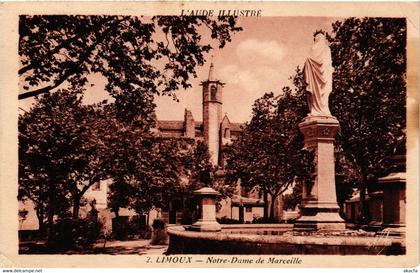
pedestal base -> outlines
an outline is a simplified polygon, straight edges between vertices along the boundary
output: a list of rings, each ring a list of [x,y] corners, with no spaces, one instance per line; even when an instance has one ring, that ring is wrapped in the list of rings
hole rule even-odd
[[[345,230],[345,223],[343,219],[336,213],[319,213],[313,216],[302,216],[295,222],[293,230],[296,231],[317,231],[321,230],[336,231]]]
[[[193,224],[190,228],[191,231],[208,232],[216,232],[221,231],[221,226],[216,220],[212,221],[198,220],[197,222]]]
[[[337,231],[345,229],[345,222],[339,215],[339,207],[337,203],[331,202],[321,202],[313,200],[304,200],[302,206],[302,216],[296,220],[294,227],[294,231],[311,231],[322,230]]]

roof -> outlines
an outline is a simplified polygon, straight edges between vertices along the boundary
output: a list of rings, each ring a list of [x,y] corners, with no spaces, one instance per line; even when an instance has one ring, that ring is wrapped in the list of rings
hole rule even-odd
[[[196,121],[195,124],[195,128],[201,128],[202,126],[202,122],[200,122]]]
[[[213,73],[214,69],[213,61],[210,66],[208,78],[208,81],[214,81],[214,71]]]
[[[245,124],[241,123],[230,123],[230,130],[232,131],[236,131],[241,132],[242,130],[242,128],[241,127]]]
[[[224,123],[228,123],[230,126],[231,123],[227,115],[227,114],[226,112],[222,120],[222,125]]]
[[[378,181],[380,183],[406,183],[406,173],[404,172],[399,172],[397,173],[390,173],[388,176],[379,178]]]
[[[164,120],[161,120],[157,121],[157,126],[159,129],[174,130],[182,130],[184,127],[184,121],[174,121]]]
[[[158,120],[157,123],[157,128],[161,133],[165,133],[165,131],[172,131],[171,134],[174,131],[178,131],[181,135],[183,133],[184,129],[184,121],[162,120]],[[234,132],[241,132],[242,130],[241,126],[243,126],[243,123],[230,123],[229,126],[230,130]],[[202,130],[203,128],[203,122],[199,121],[195,121],[195,129]]]
[[[242,205],[263,205],[264,203],[264,201],[260,199],[254,198],[250,198],[237,195],[233,195],[231,198],[232,205],[238,205],[242,203]]]

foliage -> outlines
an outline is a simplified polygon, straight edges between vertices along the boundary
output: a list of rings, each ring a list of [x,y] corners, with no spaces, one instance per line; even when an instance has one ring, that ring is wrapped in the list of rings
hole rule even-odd
[[[252,224],[256,224],[271,223],[278,223],[278,220],[281,220],[279,219],[277,220],[272,218],[258,217],[254,217],[252,221]]]
[[[386,175],[392,166],[390,160],[392,154],[405,154],[406,130],[406,23],[405,19],[385,18],[350,18],[343,21],[338,21],[333,24],[333,30],[329,38],[334,69],[333,80],[333,91],[330,97],[330,106],[332,114],[339,120],[341,129],[337,138],[337,142],[360,182],[361,198],[364,214],[363,221],[367,221],[367,208],[364,202],[366,188],[373,191],[377,188],[377,178]]]
[[[297,206],[301,204],[302,194],[302,183],[301,181],[297,181],[294,185],[292,191],[292,193],[286,194],[283,197],[283,208],[286,210],[295,210]]]
[[[218,218],[216,219],[218,223],[223,224],[242,224],[239,220],[235,219],[233,219],[229,218],[225,216],[221,218]]]
[[[109,140],[111,158],[108,162],[110,171],[114,181],[110,186],[110,193],[108,197],[108,206],[117,214],[120,207],[128,207],[139,213],[144,213],[153,208],[169,210],[171,203],[176,201],[181,203],[185,213],[190,215],[195,209],[196,203],[192,192],[204,186],[211,186],[227,195],[232,191],[232,187],[215,178],[215,169],[211,163],[207,147],[203,142],[186,139],[167,139],[140,131],[136,134],[136,129],[131,126],[121,131],[117,131],[117,135]]]
[[[50,250],[59,251],[64,251],[72,249],[86,250],[87,248],[91,248],[96,240],[101,236],[102,223],[96,220],[90,218],[82,219],[65,218],[60,220],[54,224],[54,231],[51,238],[49,246]]]
[[[153,229],[152,238],[150,244],[153,245],[158,245],[167,244],[168,242],[168,235],[166,232],[166,223],[161,219],[155,219],[152,225]]]
[[[175,90],[190,87],[189,79],[196,76],[195,68],[204,64],[204,54],[210,52],[212,45],[209,41],[215,40],[218,46],[222,47],[231,40],[231,34],[241,30],[234,17],[219,17],[215,19],[209,17],[181,16],[156,16],[151,18],[130,16],[89,16],[79,15],[71,16],[49,15],[21,15],[19,22],[19,52],[21,67],[18,72],[23,85],[24,92],[19,95],[20,99],[47,93],[65,82],[74,87],[82,87],[88,82],[87,75],[97,73],[107,78],[106,90],[115,98],[120,111],[137,107],[137,97],[147,93],[156,94],[161,93],[175,96]]]
[[[19,51],[21,66],[19,73],[22,88],[19,99],[40,95],[36,100],[35,106],[19,119],[20,183],[19,199],[30,198],[35,202],[41,228],[46,217],[51,231],[54,215],[66,216],[69,207],[73,206],[73,218],[77,218],[81,199],[90,186],[102,179],[110,177],[115,181],[111,187],[110,205],[117,214],[120,206],[128,206],[139,212],[146,211],[159,204],[163,204],[179,192],[180,181],[177,166],[179,159],[174,141],[157,138],[149,132],[154,126],[155,119],[153,97],[156,93],[175,96],[175,90],[190,87],[189,79],[196,76],[195,68],[204,64],[204,55],[210,51],[214,41],[221,47],[231,40],[231,34],[241,30],[232,17],[214,19],[203,17],[176,17],[160,16],[149,18],[126,16],[31,16],[21,15],[19,22]],[[106,101],[98,105],[82,106],[82,95],[90,74],[103,75],[107,80],[106,90],[115,99],[115,103],[105,105]],[[210,38],[202,36],[207,28]],[[56,90],[64,85],[68,90]]]
[[[189,213],[194,212],[196,208],[196,201],[193,192],[203,187],[210,187],[222,194],[218,198],[219,201],[223,198],[230,197],[233,193],[235,189],[236,181],[229,181],[224,179],[225,175],[224,171],[212,165],[207,145],[203,141],[198,141],[193,145],[191,145],[182,158],[182,163],[183,175],[188,181],[182,193],[184,200],[184,204],[189,211]]]
[[[155,219],[152,224],[153,229],[157,230],[158,229],[164,229],[166,225],[164,221],[161,219]]]
[[[213,173],[215,170],[210,160],[210,156],[207,145],[201,141],[197,141],[197,143],[189,149],[185,155],[182,160],[184,171],[187,177],[189,182],[187,186],[187,191],[191,192],[205,186],[211,186]]]
[[[108,169],[113,181],[110,187],[110,193],[108,197],[109,202],[108,206],[117,214],[120,207],[127,207],[132,209],[139,213],[147,212],[155,207],[160,208],[166,206],[169,200],[178,195],[182,182],[180,178],[179,164],[180,158],[177,140],[159,138],[132,126],[125,126],[116,129],[113,136],[108,139],[109,153]]]
[[[45,218],[47,218],[49,234],[52,228],[54,215],[65,218],[71,205],[73,209],[73,218],[78,218],[80,203],[83,195],[92,185],[104,177],[101,158],[97,156],[103,148],[98,142],[97,128],[98,124],[97,116],[101,109],[100,105],[82,105],[82,90],[61,90],[52,94],[48,94],[36,99],[35,105],[27,112],[19,116],[19,197],[22,201],[28,198],[34,202],[39,222],[41,232],[43,233]]]

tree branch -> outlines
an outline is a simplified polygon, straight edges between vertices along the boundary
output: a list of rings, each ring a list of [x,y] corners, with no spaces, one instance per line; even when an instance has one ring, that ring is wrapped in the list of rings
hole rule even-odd
[[[77,73],[79,68],[81,64],[85,62],[97,45],[101,43],[108,33],[122,21],[122,19],[117,21],[111,25],[103,32],[101,36],[97,38],[95,42],[90,46],[80,55],[79,60],[73,67],[69,69],[51,85],[35,90],[26,92],[18,95],[18,99],[20,100],[46,93],[59,86],[71,76]]]

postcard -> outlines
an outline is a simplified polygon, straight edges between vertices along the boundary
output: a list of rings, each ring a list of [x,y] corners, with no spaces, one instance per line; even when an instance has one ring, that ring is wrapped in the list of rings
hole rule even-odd
[[[414,268],[419,264],[418,242],[418,183],[419,4],[411,2],[169,2],[18,2],[1,4],[1,61],[4,68],[0,73],[1,98],[0,171],[0,265],[7,268],[88,267],[284,267],[385,267]]]

